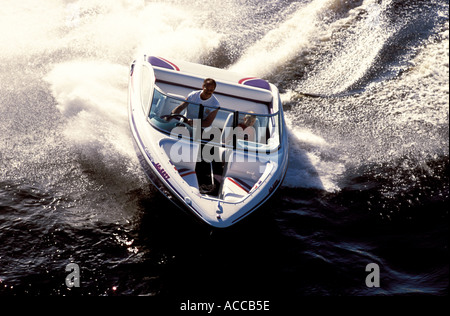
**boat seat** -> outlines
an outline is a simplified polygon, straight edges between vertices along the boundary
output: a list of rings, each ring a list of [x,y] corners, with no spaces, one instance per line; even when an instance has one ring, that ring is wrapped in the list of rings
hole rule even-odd
[[[260,178],[265,169],[265,164],[252,162],[254,163],[243,162],[239,160],[235,161],[237,159],[243,159],[238,157],[239,153],[234,152],[229,154],[228,157],[230,160],[227,165],[222,188],[222,195],[224,200],[232,202],[236,202],[238,201],[250,193]]]
[[[230,177],[226,177],[223,183],[222,192],[222,197],[224,201],[231,202],[237,202],[243,198],[248,194],[251,189],[246,183],[238,179]]]
[[[183,143],[173,139],[165,139],[160,142],[161,147],[165,151],[171,162],[171,163],[184,181],[191,187],[198,188],[198,180],[197,175],[195,169],[196,169],[197,157],[199,149],[199,145],[195,144]],[[179,150],[185,151],[180,154]]]
[[[251,188],[259,179],[263,173],[265,169],[265,163],[261,161],[256,157],[248,154],[242,151],[235,151],[228,148],[227,157],[227,165],[224,176],[233,178],[239,180],[246,183]]]

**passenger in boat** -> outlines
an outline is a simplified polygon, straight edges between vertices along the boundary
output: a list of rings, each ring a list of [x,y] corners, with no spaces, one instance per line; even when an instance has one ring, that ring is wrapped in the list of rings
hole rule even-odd
[[[243,140],[255,142],[256,141],[256,137],[254,125],[256,121],[256,116],[251,114],[246,114],[248,115],[245,115],[242,121],[237,125],[235,130],[234,133],[235,134],[237,139],[241,139]],[[232,139],[233,134],[230,134],[227,139],[227,143],[231,141]],[[248,112],[251,113],[255,113],[252,111]]]
[[[186,102],[184,102],[175,108],[171,113],[172,115],[176,115],[181,113],[190,103],[201,104],[205,107],[204,111],[204,115],[207,114],[202,120],[201,127],[209,127],[214,120],[220,107],[220,104],[216,97],[213,94],[215,90],[217,85],[215,80],[211,78],[206,78],[203,83],[202,90],[194,91],[189,94],[186,99]],[[187,111],[187,115],[188,120],[186,123],[192,126],[193,122],[193,117],[197,117],[196,109],[190,111],[189,107]],[[217,108],[213,110],[210,108]]]
[[[254,115],[248,114],[244,116],[243,122],[239,123],[237,126],[242,128],[242,132],[239,131],[237,137],[246,140],[254,142],[256,137],[255,136],[255,128],[253,127],[256,121],[256,116]],[[252,111],[250,111],[250,113],[255,113]]]

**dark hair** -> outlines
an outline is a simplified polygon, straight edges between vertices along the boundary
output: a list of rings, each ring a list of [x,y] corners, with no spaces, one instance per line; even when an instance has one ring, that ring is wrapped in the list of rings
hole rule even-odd
[[[211,78],[206,78],[204,81],[204,85],[208,85],[210,84],[214,85],[215,88],[217,85],[215,80]]]

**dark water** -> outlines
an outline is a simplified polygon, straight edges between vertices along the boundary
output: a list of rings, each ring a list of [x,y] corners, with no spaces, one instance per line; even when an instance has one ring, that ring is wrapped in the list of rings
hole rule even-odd
[[[199,1],[124,1],[109,5],[101,2],[43,1],[38,8],[32,2],[6,3],[0,14],[0,26],[13,31],[0,34],[0,81],[0,296],[11,295],[140,295],[222,303],[227,299],[297,299],[307,296],[447,296],[449,283],[448,224],[449,189],[448,70],[448,1],[337,1],[274,1],[212,1],[208,9]],[[192,217],[174,208],[151,187],[136,159],[127,122],[127,64],[143,52],[164,56],[171,56],[259,75],[276,83],[281,89],[290,135],[290,164],[286,180],[275,199],[243,222],[227,230],[212,230],[197,223]],[[65,282],[69,262],[80,266],[80,287],[68,288]],[[376,262],[380,271],[380,287],[368,287],[366,265]]]

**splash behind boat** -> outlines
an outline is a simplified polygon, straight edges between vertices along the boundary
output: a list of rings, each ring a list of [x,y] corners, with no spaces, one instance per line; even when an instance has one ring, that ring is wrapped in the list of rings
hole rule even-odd
[[[129,120],[139,159],[146,173],[154,185],[170,200],[178,206],[191,212],[199,219],[214,227],[224,227],[231,226],[256,210],[271,197],[281,184],[286,173],[288,154],[288,142],[282,106],[278,90],[275,86],[262,79],[242,75],[225,70],[202,65],[150,56],[145,56],[132,64],[129,81]],[[185,111],[176,115],[171,114],[174,109],[186,100],[186,96],[194,90],[201,90],[206,77],[214,78],[217,84],[214,94],[220,103],[220,107],[211,126],[203,129],[199,123],[209,112],[216,110],[200,104],[190,103]],[[250,139],[248,133],[239,128],[241,122],[250,117],[254,120]]]

